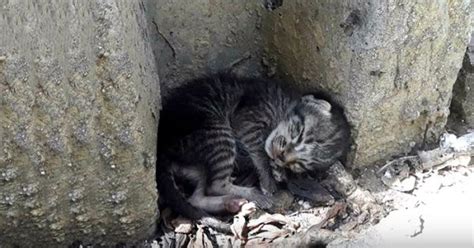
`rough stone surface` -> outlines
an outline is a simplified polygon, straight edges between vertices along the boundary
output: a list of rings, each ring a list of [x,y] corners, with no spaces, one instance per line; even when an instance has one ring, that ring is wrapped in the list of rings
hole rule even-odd
[[[471,41],[466,51],[463,62],[463,66],[461,70],[454,86],[453,96],[451,108],[452,116],[455,120],[453,121],[459,121],[460,126],[466,128],[474,128],[474,32],[471,36]]]
[[[265,60],[274,65],[279,76],[309,91],[319,89],[329,92],[346,108],[347,116],[353,127],[354,150],[353,157],[353,166],[367,165],[403,152],[408,152],[413,146],[435,140],[444,128],[449,111],[452,88],[458,73],[469,37],[471,8],[469,0],[461,1],[376,1],[364,0],[324,1],[297,0],[284,2],[282,6],[264,17],[263,26],[267,50]]]
[[[267,12],[262,1],[234,1],[230,0],[218,1],[197,0],[191,1],[158,0],[156,1],[148,1],[147,8],[149,14],[148,18],[151,33],[156,37],[153,46],[156,57],[161,82],[162,96],[166,98],[168,91],[188,79],[208,73],[230,69],[237,73],[242,73],[259,76],[263,69],[261,63],[263,42],[261,34],[263,15]]]
[[[118,242],[143,239],[153,231],[157,215],[157,195],[154,169],[157,122],[156,112],[159,104],[158,79],[151,49],[147,43],[146,23],[143,4],[139,1],[1,1],[0,10],[0,130],[0,247],[17,246],[21,247],[56,246],[64,247],[74,241],[99,244],[108,246]]]

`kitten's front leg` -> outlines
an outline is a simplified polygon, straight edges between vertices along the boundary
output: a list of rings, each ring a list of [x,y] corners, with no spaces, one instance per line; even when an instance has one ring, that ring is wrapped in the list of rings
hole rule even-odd
[[[240,186],[239,185],[235,185],[231,182],[226,180],[219,181],[215,181],[208,187],[207,194],[212,195],[231,195],[243,198],[249,201],[254,201],[257,205],[259,207],[263,209],[271,209],[273,205],[273,199],[263,194],[257,188]]]
[[[276,181],[281,183],[282,182],[287,182],[288,180],[287,175],[285,169],[279,166],[275,163],[273,161],[269,161],[272,174]]]
[[[278,189],[275,179],[272,174],[272,170],[269,164],[269,158],[265,151],[265,137],[269,136],[265,131],[265,127],[260,127],[259,131],[255,131],[250,135],[242,135],[242,142],[244,146],[245,150],[247,150],[249,154],[253,164],[256,168],[259,180],[261,190],[264,194],[268,196],[272,196]]]
[[[269,164],[269,160],[264,151],[258,151],[260,152],[253,153],[251,157],[254,164],[257,170],[258,175],[260,184],[260,187],[263,193],[267,195],[273,195],[278,189],[275,179],[272,175],[272,169],[271,169]]]

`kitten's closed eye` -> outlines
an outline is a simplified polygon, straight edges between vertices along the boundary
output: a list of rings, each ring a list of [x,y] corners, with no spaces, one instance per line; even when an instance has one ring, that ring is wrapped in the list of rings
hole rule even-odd
[[[302,134],[304,130],[304,125],[302,121],[298,118],[299,119],[296,118],[292,119],[290,127],[289,125],[290,131],[289,129],[290,137],[293,141],[294,142],[298,142],[295,139],[299,138]]]
[[[287,143],[287,142],[284,136],[277,136],[279,137],[275,138],[276,143],[280,149],[284,149],[286,147]]]
[[[290,128],[290,134],[292,139],[294,139],[298,137],[301,133],[302,128],[301,127],[300,125],[292,125]]]

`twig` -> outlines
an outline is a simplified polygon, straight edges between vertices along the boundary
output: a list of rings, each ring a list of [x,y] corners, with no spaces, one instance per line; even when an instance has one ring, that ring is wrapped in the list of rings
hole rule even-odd
[[[153,20],[152,22],[154,25],[157,32],[160,36],[163,39],[170,49],[171,49],[173,58],[176,58],[176,51],[172,44],[170,42],[159,29],[158,26],[158,24]]]
[[[383,166],[377,171],[377,174],[379,174],[389,167],[390,166],[394,164],[408,160],[418,159],[418,156],[416,155],[412,155],[410,156],[406,156],[398,158],[387,163]]]
[[[432,123],[430,122],[432,121],[428,121],[428,123],[426,124],[423,136],[422,147],[421,145],[421,150],[424,150],[426,146],[426,142],[427,136],[428,131]]]
[[[403,162],[407,160],[416,161],[415,165],[410,168],[411,171],[417,173],[432,169],[439,170],[449,166],[457,166],[468,165],[470,161],[470,157],[474,155],[474,132],[472,132],[459,137],[457,137],[451,134],[445,134],[441,140],[440,147],[432,150],[424,151],[418,151],[417,155],[402,157],[389,162],[380,168],[376,173],[379,175],[390,167],[395,167]],[[404,179],[409,175],[389,175],[389,177],[397,176],[400,181]],[[387,178],[383,175],[381,176]]]
[[[341,202],[336,202],[329,210],[323,220],[319,221],[321,222],[313,226],[315,226],[319,229],[325,226],[329,221],[330,220],[334,218],[341,213],[346,211],[346,209],[347,205],[345,203]]]
[[[409,236],[412,237],[412,238],[417,236],[421,234],[422,234],[422,233],[424,229],[424,224],[425,220],[421,217],[423,216],[419,216],[420,224],[420,229],[416,231],[411,235]]]

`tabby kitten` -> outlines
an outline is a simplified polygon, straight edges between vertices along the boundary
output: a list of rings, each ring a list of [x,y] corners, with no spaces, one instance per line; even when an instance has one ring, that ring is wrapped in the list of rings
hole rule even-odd
[[[174,90],[164,103],[160,116],[157,179],[159,191],[166,203],[185,216],[197,219],[213,214],[238,211],[244,200],[254,201],[260,208],[270,208],[272,204],[271,196],[277,189],[277,182],[285,182],[288,173],[303,174],[323,170],[345,155],[348,149],[349,139],[349,128],[341,110],[328,102],[310,95],[302,96],[273,82],[254,78],[241,78],[227,74],[219,74],[196,79]],[[258,175],[260,189],[237,185],[230,179],[235,167],[239,165],[239,154],[247,154]]]

